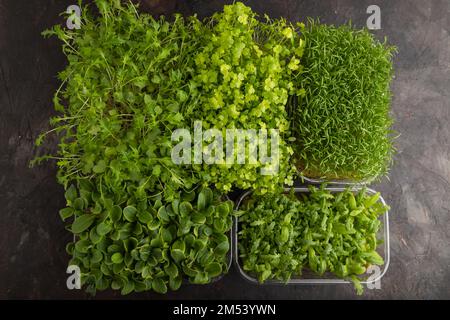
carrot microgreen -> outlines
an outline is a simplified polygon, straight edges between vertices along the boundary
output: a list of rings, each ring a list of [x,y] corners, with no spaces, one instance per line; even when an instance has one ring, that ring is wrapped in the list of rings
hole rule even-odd
[[[298,105],[292,108],[292,129],[296,138],[295,150],[299,168],[305,176],[335,179],[365,180],[384,175],[388,169],[393,151],[391,126],[392,120],[389,114],[390,100],[390,91],[389,86],[392,76],[392,58],[395,48],[377,40],[366,30],[357,30],[349,25],[337,27],[322,24],[310,20],[309,24],[303,31],[306,42],[302,63],[304,67],[302,75],[297,83],[304,91],[304,95],[298,97]]]

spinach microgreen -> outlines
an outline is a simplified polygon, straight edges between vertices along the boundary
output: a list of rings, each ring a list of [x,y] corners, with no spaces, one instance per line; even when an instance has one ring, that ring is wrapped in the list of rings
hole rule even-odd
[[[231,228],[231,215],[234,204],[229,200],[222,200],[220,194],[208,188],[203,188],[188,192],[179,192],[172,202],[166,202],[160,195],[146,200],[130,198],[125,203],[121,203],[122,209],[117,205],[111,205],[118,195],[117,191],[107,192],[103,190],[103,199],[97,197],[97,186],[92,186],[88,192],[79,182],[78,187],[71,185],[71,193],[66,193],[68,207],[62,210],[70,210],[76,218],[67,226],[76,236],[76,241],[67,250],[73,256],[69,263],[80,267],[82,274],[81,282],[91,293],[111,287],[125,294],[135,291],[153,290],[164,294],[168,289],[176,290],[180,287],[183,279],[196,284],[207,284],[214,278],[227,271],[229,260],[228,254],[230,246],[229,239],[226,234]],[[87,196],[83,207],[76,207],[70,195],[78,190]],[[101,212],[94,214],[94,209],[97,205],[102,207]]]

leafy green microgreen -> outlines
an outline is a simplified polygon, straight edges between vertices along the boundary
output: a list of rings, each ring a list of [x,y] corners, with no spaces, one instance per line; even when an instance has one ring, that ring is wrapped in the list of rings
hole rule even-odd
[[[203,284],[207,283],[227,270],[228,254],[230,247],[229,239],[225,234],[231,230],[231,212],[229,208],[233,205],[230,200],[222,201],[220,193],[209,188],[198,188],[194,191],[190,191],[188,196],[181,191],[172,202],[149,198],[146,202],[135,205],[116,204],[111,200],[109,212],[97,215],[90,213],[100,201],[102,205],[114,196],[101,185],[96,186],[95,182],[89,185],[90,190],[94,195],[101,186],[103,198],[94,199],[90,196],[80,210],[75,201],[61,211],[61,217],[76,216],[69,229],[77,235],[78,240],[66,249],[74,257],[72,262],[79,266],[86,278],[84,282],[87,290],[93,293],[97,290],[103,290],[109,287],[119,290],[124,294],[139,290],[153,290],[164,294],[168,289],[175,290],[181,286],[182,279],[187,279],[193,283]],[[79,189],[74,185],[70,189],[73,196],[83,193],[83,189]],[[143,284],[146,279],[153,279],[149,286]],[[120,199],[116,189],[115,196]],[[85,183],[78,183],[79,187]],[[159,207],[158,212],[154,207]],[[209,216],[204,215],[209,211]],[[119,275],[121,280],[116,280]]]
[[[387,50],[379,44],[367,49],[368,35],[354,37],[354,47],[367,50],[351,52],[356,56],[369,52],[381,65],[375,67],[373,94],[367,99],[360,97],[361,106],[352,110],[342,107],[345,119],[319,121],[328,111],[318,104],[332,100],[323,97],[324,93],[313,91],[308,74],[316,72],[311,66],[316,44],[310,41],[306,58],[308,68],[303,74],[300,62],[308,40],[299,36],[299,30],[310,36],[301,24],[295,27],[283,19],[271,20],[266,16],[261,22],[251,9],[238,2],[202,22],[194,16],[185,19],[177,14],[171,22],[139,13],[133,3],[123,4],[119,1],[94,0],[100,14],[93,15],[87,6],[82,11],[82,29],[66,30],[57,25],[43,36],[56,35],[62,42],[69,65],[58,75],[62,83],[52,100],[58,115],[49,120],[53,129],[39,136],[36,144],[40,145],[47,134],[56,133],[59,137],[58,154],[37,157],[33,163],[49,159],[57,160],[59,182],[64,185],[67,206],[59,212],[63,220],[74,219],[66,228],[76,235],[76,242],[68,245],[67,250],[72,257],[70,264],[77,264],[83,272],[82,283],[90,293],[109,288],[120,290],[122,294],[151,290],[161,293],[179,289],[184,278],[193,283],[203,284],[226,271],[230,243],[226,234],[231,228],[232,201],[224,201],[220,192],[227,192],[234,187],[254,189],[256,194],[271,193],[292,182],[293,166],[291,159],[293,141],[305,149],[296,155],[305,169],[318,170],[325,174],[351,174],[356,178],[385,171],[380,159],[391,151],[390,140],[381,141],[388,123],[384,110],[389,97],[382,83],[390,72]],[[299,217],[293,213],[303,205],[291,204],[292,213],[271,221],[266,220],[285,209],[273,195],[266,199],[276,201],[267,216],[255,216],[265,209],[258,206],[251,215],[241,211],[236,215],[257,217],[242,231],[266,229],[261,238],[253,238],[245,268],[258,273],[261,281],[274,277],[286,279],[300,271],[305,261],[315,272],[324,273],[329,266],[323,255],[332,255],[330,247],[316,248],[315,244],[332,234],[342,238],[351,235],[363,225],[368,233],[361,255],[356,260],[338,264],[334,272],[359,284],[357,275],[365,268],[359,261],[375,264],[383,262],[375,252],[377,240],[374,234],[379,226],[374,216],[367,216],[367,212],[383,212],[377,197],[343,195],[334,202],[349,211],[346,219],[332,224],[328,215],[334,197],[322,190],[307,200],[316,212],[309,217],[318,232],[305,235],[303,242],[297,244]],[[248,164],[248,153],[245,165],[175,165],[171,159],[171,133],[178,128],[192,128],[194,120],[201,120],[206,128],[227,129],[278,129],[281,136],[279,170],[277,175],[261,175],[262,163]],[[362,136],[364,152],[381,142],[370,162],[365,160],[366,153],[348,152],[334,158],[330,154],[355,141],[349,134],[355,133]],[[347,130],[340,141],[328,130],[336,125]],[[323,141],[317,134],[327,136],[331,151],[319,150]],[[300,110],[293,108],[294,95],[302,97]],[[354,129],[342,125],[343,120],[351,122]],[[255,264],[261,252],[264,263]],[[270,253],[278,246],[284,250],[279,253]],[[372,102],[375,112],[365,112]],[[302,119],[311,120],[313,127],[303,123]],[[383,99],[376,99],[377,93],[386,93]],[[317,133],[305,138],[308,129]],[[296,116],[291,124],[288,111]],[[344,255],[338,246],[335,256]],[[370,63],[366,59],[357,68]],[[330,169],[333,158],[337,167]],[[353,118],[361,122],[355,126]],[[335,82],[337,89],[343,83]]]
[[[244,210],[239,219],[239,256],[242,261],[244,270],[257,275],[260,283],[272,278],[287,281],[293,276],[300,276],[303,268],[307,268],[319,274],[329,271],[342,278],[348,278],[354,282],[358,293],[362,293],[359,283],[361,277],[370,265],[383,265],[383,259],[376,251],[378,244],[377,235],[380,225],[378,217],[386,212],[389,208],[378,201],[379,193],[371,196],[362,189],[355,198],[349,189],[340,193],[332,193],[323,187],[319,189],[311,186],[309,194],[298,197],[292,193],[266,196],[252,196],[244,205]],[[353,217],[350,213],[359,209],[359,214]]]
[[[196,120],[201,120],[204,128],[214,128],[224,132],[229,128],[252,129],[278,129],[281,137],[287,139],[289,135],[289,123],[285,109],[289,96],[295,93],[293,82],[301,71],[300,62],[302,42],[296,28],[283,19],[270,20],[267,16],[259,22],[257,15],[248,7],[237,1],[234,5],[225,5],[223,12],[217,13],[205,21],[205,25],[211,27],[202,29],[203,34],[198,36],[202,45],[193,56],[192,75],[189,85],[191,96],[198,96],[193,103],[184,103],[182,108],[183,116],[192,123]],[[245,164],[226,165],[225,158],[223,164],[199,165],[193,167],[200,175],[202,179],[221,190],[228,191],[233,187],[252,188],[259,193],[272,192],[292,182],[293,167],[290,160],[293,151],[284,139],[280,139],[279,154],[279,172],[274,175],[261,175],[262,163],[249,164],[249,155],[247,151]]]
[[[306,41],[302,62],[304,66],[302,75],[295,85],[301,88],[298,93],[298,105],[290,104],[292,120],[291,127],[296,140],[293,144],[299,169],[306,177],[335,179],[368,180],[385,175],[388,170],[393,152],[390,110],[390,92],[389,85],[393,75],[392,57],[396,49],[385,42],[377,41],[367,30],[356,30],[350,24],[337,27],[326,25],[310,20],[309,25],[302,31]]]

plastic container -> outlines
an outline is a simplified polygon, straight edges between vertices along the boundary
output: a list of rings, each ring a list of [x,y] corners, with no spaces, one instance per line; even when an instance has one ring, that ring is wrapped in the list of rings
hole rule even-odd
[[[228,237],[230,245],[230,248],[227,254],[227,259],[226,270],[219,275],[213,278],[212,278],[210,282],[205,285],[210,284],[211,284],[216,282],[222,279],[229,271],[231,267],[233,259],[233,236],[234,224],[232,224],[232,228],[230,229]],[[192,285],[202,285],[200,284],[196,284],[191,282],[186,278],[184,279],[183,280],[183,285],[191,284]],[[73,243],[77,242],[77,238],[75,234],[73,236]]]
[[[345,179],[341,180],[331,180],[316,178],[312,178],[305,176],[300,172],[299,173],[300,179],[312,184],[316,184],[327,183],[337,185],[352,185],[356,186],[361,185],[361,186],[370,184],[373,181],[378,177],[376,176],[375,176],[365,180],[359,181]],[[296,96],[294,96],[292,100],[293,108],[296,109],[298,108],[298,101]]]
[[[265,285],[278,284],[348,284],[352,282],[350,281],[338,278],[329,272],[322,275],[318,275],[307,269],[302,269],[302,276],[294,276],[287,282],[279,280],[267,280],[262,284],[254,277],[250,274],[246,273],[240,263],[238,247],[238,231],[239,227],[238,218],[235,218],[233,237],[233,250],[235,263],[242,277],[251,282],[257,284]],[[389,224],[388,211],[379,218],[382,222],[377,237],[385,242],[377,248],[377,251],[384,260],[385,264],[379,267],[381,268],[379,276],[373,279],[361,281],[362,284],[374,283],[380,280],[388,270],[390,259],[389,225]],[[246,191],[239,199],[237,203],[236,210],[238,210],[244,199],[250,195],[253,191]],[[310,193],[307,187],[298,187],[294,189],[295,193]],[[329,187],[325,189],[334,192],[342,192],[347,188],[341,187]],[[374,194],[377,192],[372,189],[366,187],[366,192],[370,194]],[[351,188],[352,191],[357,192],[363,188],[356,186]],[[386,205],[384,199],[380,196],[379,201]],[[286,193],[291,190],[291,188],[285,188]]]
[[[354,186],[362,186],[370,184],[374,179],[375,181],[375,177],[365,180],[361,181],[345,180],[329,180],[321,179],[309,178],[300,174],[300,179],[302,179],[307,182],[314,184],[328,183],[328,184]]]

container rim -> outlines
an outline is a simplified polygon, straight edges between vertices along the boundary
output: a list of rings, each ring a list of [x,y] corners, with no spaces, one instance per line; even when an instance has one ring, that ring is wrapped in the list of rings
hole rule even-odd
[[[345,180],[329,180],[317,178],[311,178],[299,173],[299,175],[300,179],[313,184],[317,184],[326,183],[336,185],[357,186],[366,186],[375,180],[378,177],[372,177],[368,179],[359,181]]]

